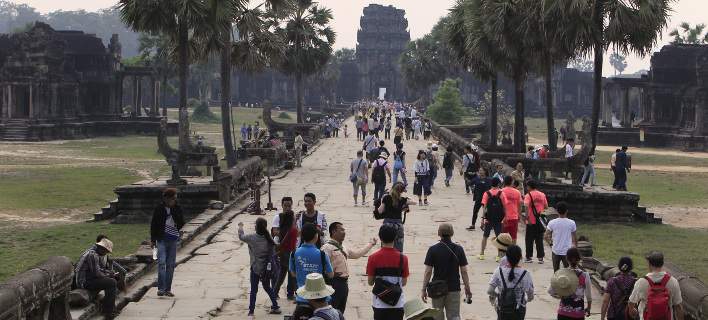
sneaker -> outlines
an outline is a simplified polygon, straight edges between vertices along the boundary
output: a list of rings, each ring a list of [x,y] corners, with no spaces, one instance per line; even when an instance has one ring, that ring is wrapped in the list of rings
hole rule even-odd
[[[175,297],[175,296],[172,292],[168,291],[164,292],[164,295],[170,297]]]
[[[276,308],[271,308],[269,312],[269,314],[273,314],[278,315],[282,313],[281,309],[278,307]]]
[[[500,261],[500,257],[499,256],[495,256],[495,262],[499,263],[498,262]]]
[[[485,256],[482,254],[481,254],[478,256],[479,260],[485,260]]]
[[[471,231],[477,230],[476,229],[474,225],[472,225],[468,227],[467,226],[466,230]]]
[[[543,258],[539,258],[538,261],[539,264],[543,264],[544,262]]]
[[[356,201],[354,203],[355,208],[356,207],[358,206],[358,205]]]
[[[429,205],[428,201],[426,198],[424,201],[424,205],[427,205],[425,206]]]
[[[295,301],[296,299],[294,295],[288,295],[286,299],[290,301]]]
[[[254,320],[255,318],[254,314],[253,313],[249,313],[247,317],[248,320]]]
[[[157,294],[157,296],[163,296],[166,294],[162,291],[158,291]]]
[[[533,262],[532,258],[526,258],[525,261],[525,263],[533,263]]]

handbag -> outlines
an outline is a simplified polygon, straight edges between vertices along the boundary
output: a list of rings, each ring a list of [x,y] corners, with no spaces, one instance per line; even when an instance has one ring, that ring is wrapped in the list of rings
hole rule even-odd
[[[444,296],[448,294],[448,284],[446,280],[434,280],[429,282],[426,286],[427,295],[432,298],[439,298]],[[459,266],[459,259],[455,253],[448,245],[441,241],[440,241],[452,254]]]
[[[355,183],[357,182],[358,178],[357,174],[360,167],[363,161],[363,159],[361,159],[358,165],[356,170],[351,173],[349,178],[350,182]]]
[[[534,216],[541,230],[541,231],[545,231],[548,223],[547,218],[546,216],[540,215],[538,213],[534,203],[534,199],[529,191],[529,196],[531,201],[532,213]]]
[[[396,306],[398,303],[403,293],[402,286],[398,283],[392,283],[380,278],[376,278],[372,292],[373,294],[386,304],[392,306]],[[400,255],[399,269],[402,276],[403,273],[403,254]]]

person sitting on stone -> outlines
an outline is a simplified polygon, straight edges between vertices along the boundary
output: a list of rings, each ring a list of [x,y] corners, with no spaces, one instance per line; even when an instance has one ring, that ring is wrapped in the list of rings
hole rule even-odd
[[[110,240],[104,238],[89,249],[85,251],[78,261],[75,268],[76,282],[76,288],[85,289],[95,293],[104,291],[104,296],[101,306],[101,311],[106,319],[112,319],[116,317],[115,306],[115,301],[117,290],[117,283],[118,273],[106,269],[101,266],[101,258],[112,252],[113,244]]]
[[[118,287],[119,290],[124,291],[126,288],[125,278],[127,274],[127,269],[117,262],[107,256],[109,255],[100,256],[100,264],[103,269],[108,270],[112,272],[118,273],[118,277],[116,278]],[[104,239],[108,239],[105,235],[99,234],[96,239],[96,243],[100,243]],[[94,244],[91,248],[94,248],[98,245]]]

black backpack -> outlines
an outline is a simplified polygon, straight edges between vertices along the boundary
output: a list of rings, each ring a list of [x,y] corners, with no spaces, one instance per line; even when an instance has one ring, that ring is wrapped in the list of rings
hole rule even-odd
[[[502,191],[498,191],[496,195],[492,195],[491,191],[486,191],[487,195],[487,204],[486,208],[487,210],[486,217],[490,220],[496,222],[502,222],[504,215],[504,208],[500,196]]]
[[[517,304],[517,300],[516,288],[525,276],[527,272],[525,269],[522,274],[519,278],[516,283],[513,287],[508,287],[504,278],[503,272],[501,268],[499,268],[500,276],[502,283],[502,288],[501,292],[497,295],[497,304],[499,319],[515,319],[519,318],[518,313]]]
[[[454,166],[452,156],[446,153],[444,156],[443,162],[442,166],[444,167],[442,168],[450,168]]]
[[[374,163],[372,173],[372,181],[375,183],[384,183],[386,182],[386,178],[385,165],[381,165],[377,159]]]

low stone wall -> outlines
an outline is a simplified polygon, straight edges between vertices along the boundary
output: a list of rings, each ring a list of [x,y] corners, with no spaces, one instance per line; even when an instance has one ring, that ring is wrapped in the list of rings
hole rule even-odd
[[[623,146],[627,146],[640,147],[642,144],[640,138],[640,132],[639,128],[610,128],[604,127],[598,129],[598,144],[602,145]]]
[[[289,160],[289,154],[284,143],[279,144],[281,145],[269,148],[243,148],[239,155],[247,157],[259,157],[263,163],[264,174],[269,175],[273,175],[283,169],[286,161]]]
[[[27,128],[27,141],[42,141],[66,139],[82,139],[103,136],[121,136],[133,134],[150,135],[156,135],[160,128],[160,118],[120,118],[119,120],[54,123],[48,123],[30,124]],[[177,135],[178,129],[178,122],[168,122],[167,133],[172,136]],[[4,128],[0,124],[0,138],[4,133]]]
[[[0,320],[35,319],[72,320],[68,303],[68,297],[73,277],[73,266],[68,257],[51,257],[43,263],[31,269],[16,275],[0,285]]]

